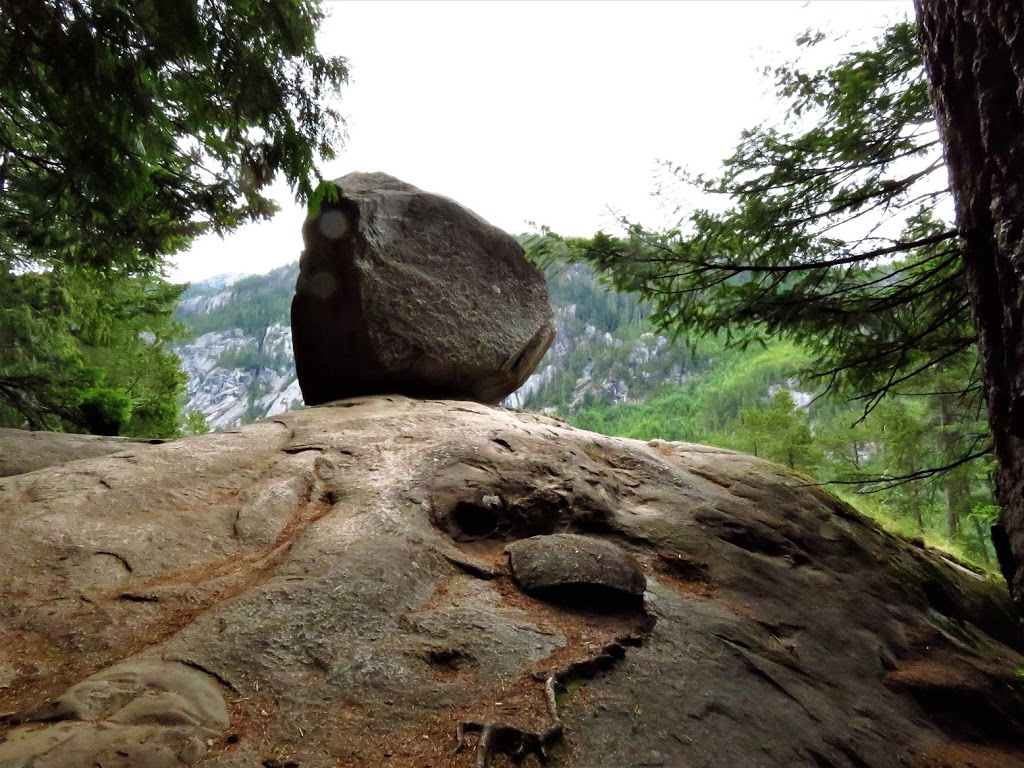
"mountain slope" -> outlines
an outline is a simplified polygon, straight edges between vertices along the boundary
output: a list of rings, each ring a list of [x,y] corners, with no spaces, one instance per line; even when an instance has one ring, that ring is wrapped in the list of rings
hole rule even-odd
[[[289,320],[289,306],[299,266],[295,262],[264,275],[248,276],[220,276],[192,285],[182,298],[176,315],[196,334],[196,339],[175,348],[188,377],[186,410],[201,413],[209,427],[216,429],[231,427],[301,406],[302,402],[295,371]]]
[[[697,353],[652,332],[646,321],[650,311],[633,296],[607,291],[586,266],[550,267],[547,276],[558,331],[556,340],[533,376],[504,402],[511,407],[550,412],[569,417],[582,410],[640,402],[664,391],[666,387],[695,381],[728,356],[723,349]],[[197,335],[193,341],[176,348],[188,377],[188,409],[200,412],[212,428],[226,428],[302,405],[292,358],[289,322],[289,306],[297,273],[297,262],[260,276],[225,276],[195,284],[183,297],[177,314]],[[767,385],[784,381],[784,372],[773,372]]]

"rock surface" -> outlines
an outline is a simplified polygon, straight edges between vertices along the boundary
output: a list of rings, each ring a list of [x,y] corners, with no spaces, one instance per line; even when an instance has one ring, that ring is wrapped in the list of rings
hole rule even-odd
[[[372,397],[294,412],[243,429],[126,450],[0,481],[0,714],[0,766],[125,766],[470,768],[481,740],[491,751],[581,768],[637,766],[980,767],[1024,766],[1024,667],[1004,585],[890,535],[803,478],[754,458],[689,444],[612,439],[570,428],[554,419],[465,403]],[[511,576],[505,549],[531,537],[565,534],[612,547],[639,565],[646,587],[643,601],[609,611],[528,594]],[[491,767],[512,764],[503,754],[491,754]]]
[[[305,404],[313,405],[356,395],[395,393],[417,396],[463,398],[497,404],[526,381],[555,337],[553,316],[543,275],[523,258],[523,249],[514,239],[455,202],[380,173],[352,173],[333,182],[342,196],[303,226],[304,248],[291,313],[297,372]]]
[[[223,732],[229,723],[226,705],[218,683],[207,674],[180,663],[146,660],[116,665],[77,684],[63,694],[39,707],[9,718],[12,725],[46,723],[40,727],[23,727],[12,732],[7,740],[0,744],[0,766],[31,766],[35,768],[90,768],[120,765],[142,768],[173,768],[196,763],[207,751],[207,741]]]
[[[80,459],[97,457],[121,451],[144,442],[127,438],[61,433],[37,432],[5,428],[0,428],[0,477],[22,474]]]

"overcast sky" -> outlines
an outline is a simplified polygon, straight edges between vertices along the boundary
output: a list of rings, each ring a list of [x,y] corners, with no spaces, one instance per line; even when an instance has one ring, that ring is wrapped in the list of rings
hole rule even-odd
[[[510,233],[530,231],[529,221],[547,225],[565,235],[587,235],[613,224],[612,210],[655,226],[663,215],[652,195],[657,160],[666,159],[698,171],[715,171],[742,131],[771,116],[774,102],[771,84],[759,72],[765,65],[793,58],[795,36],[810,27],[846,36],[813,54],[826,60],[851,50],[895,20],[913,15],[912,1],[865,0],[827,1],[570,0],[390,1],[340,0],[326,3],[330,16],[321,29],[320,50],[348,58],[351,78],[340,99],[349,137],[337,158],[321,170],[328,179],[354,171],[384,171],[427,190],[450,196]],[[197,240],[190,252],[178,254],[171,278],[180,281],[197,281],[226,272],[262,273],[297,259],[302,249],[300,230],[303,214],[286,187],[273,187],[282,210],[273,220],[248,226],[223,239],[212,235]]]

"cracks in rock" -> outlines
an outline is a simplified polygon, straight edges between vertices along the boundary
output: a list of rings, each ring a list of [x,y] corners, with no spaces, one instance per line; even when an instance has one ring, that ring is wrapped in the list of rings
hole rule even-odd
[[[813,711],[803,700],[782,683],[768,670],[766,661],[757,655],[752,647],[743,641],[730,638],[718,633],[711,634],[732,649],[750,672],[763,680],[799,706],[813,722],[820,722],[820,718]],[[793,671],[803,672],[803,670],[795,669]]]
[[[322,453],[327,450],[326,446],[318,444],[290,444],[281,449],[284,453],[292,455],[312,451]],[[338,451],[347,455],[352,455],[351,451],[342,450]]]
[[[130,654],[163,642],[193,622],[217,603],[229,600],[257,584],[286,557],[294,543],[311,526],[331,511],[331,506],[317,497],[316,486],[319,482],[307,477],[305,488],[297,502],[291,518],[283,527],[275,540],[267,546],[219,560],[194,564],[149,578],[138,578],[138,574],[133,574],[137,581],[121,591],[106,594],[99,599],[153,604],[160,609],[160,614],[145,621],[127,644]]]
[[[160,598],[156,595],[132,592],[124,592],[117,595],[117,599],[133,602],[160,602]]]
[[[728,491],[732,490],[733,482],[726,481],[712,473],[692,466],[687,466],[687,471],[703,479]]]
[[[489,568],[486,565],[472,561],[461,554],[454,554],[450,552],[442,552],[441,555],[449,563],[468,575],[485,580],[492,580],[505,574],[502,571]]]
[[[477,734],[475,753],[475,768],[487,768],[489,757],[496,754],[506,755],[517,765],[533,754],[542,765],[547,763],[549,750],[561,740],[564,734],[564,726],[558,706],[557,696],[559,691],[566,691],[572,682],[594,679],[598,674],[610,671],[626,657],[627,649],[641,647],[652,632],[657,618],[648,612],[637,631],[618,636],[595,654],[584,659],[567,664],[549,673],[534,673],[534,679],[544,684],[544,699],[549,724],[544,729],[533,731],[502,723],[471,721],[460,722],[456,733],[457,743],[452,755],[460,753],[469,746],[469,734]]]
[[[707,585],[711,583],[710,566],[705,562],[677,552],[658,552],[655,569],[685,582]]]
[[[492,442],[502,447],[511,453],[515,453],[515,449],[511,445],[509,442],[504,439],[499,437],[494,437],[496,438],[492,438]]]
[[[283,420],[279,419],[272,419],[271,421],[284,427],[288,430],[288,434],[285,445],[279,449],[284,453],[290,455],[295,455],[306,452],[316,452],[322,454],[329,451],[342,454],[348,456],[354,456],[354,451],[350,449],[333,446],[318,442],[309,442],[297,443],[293,442],[298,435],[298,430]]]
[[[133,568],[126,558],[116,552],[101,550],[94,552],[95,555],[103,555],[111,557],[117,560],[125,569],[129,573],[133,573]]]
[[[171,660],[201,672],[212,678],[236,695],[241,695],[239,690],[228,680],[220,674],[211,670],[200,663],[190,659],[179,657]]]

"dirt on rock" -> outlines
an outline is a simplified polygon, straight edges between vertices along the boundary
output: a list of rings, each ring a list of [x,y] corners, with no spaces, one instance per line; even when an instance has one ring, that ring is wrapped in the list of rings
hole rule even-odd
[[[803,477],[755,458],[703,446],[609,438],[571,428],[551,418],[469,403],[372,396],[310,408],[236,430],[123,450],[0,481],[0,768],[32,765],[460,768],[548,763],[581,768],[803,766],[812,768],[1024,766],[1024,659],[1004,583],[891,535]],[[526,589],[508,559],[531,538],[554,547],[540,551],[545,589]],[[612,591],[561,589],[583,582]],[[578,555],[547,556],[567,544]]]

